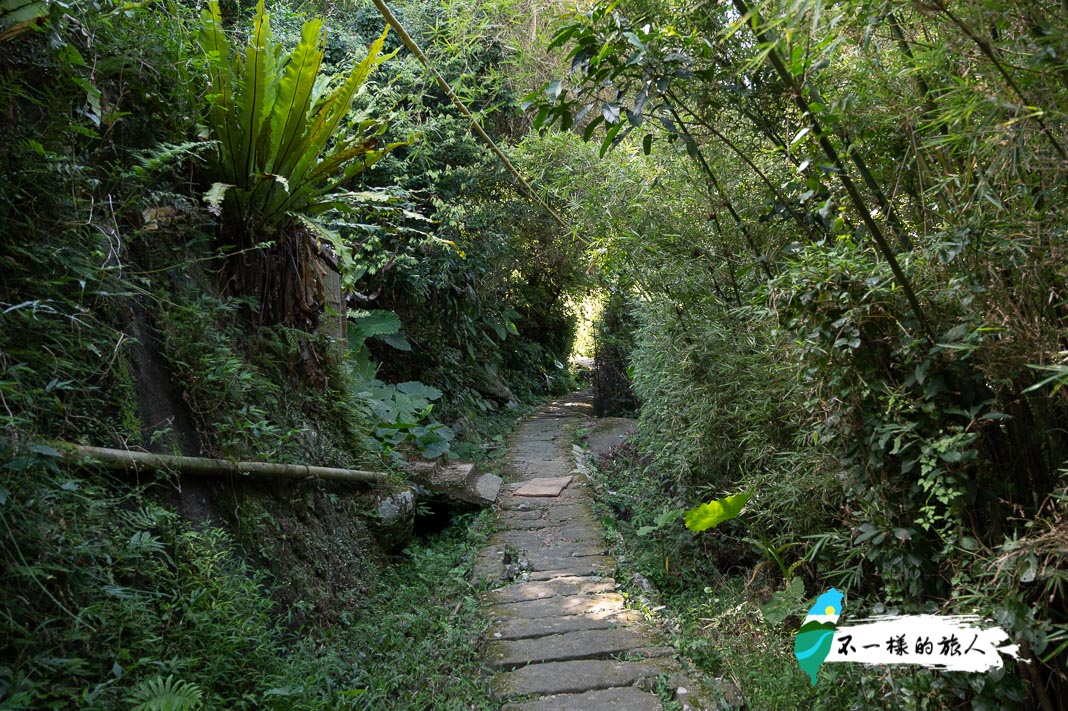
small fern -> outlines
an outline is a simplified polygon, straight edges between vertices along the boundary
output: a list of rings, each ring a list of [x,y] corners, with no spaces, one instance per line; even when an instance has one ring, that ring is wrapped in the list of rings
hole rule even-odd
[[[150,173],[178,165],[189,158],[200,158],[210,150],[215,149],[215,143],[208,141],[193,141],[180,143],[161,143],[150,149],[137,152],[134,156],[138,164],[133,168],[136,173]]]
[[[122,512],[121,517],[123,521],[134,528],[147,530],[174,524],[178,518],[177,514],[151,502],[134,509]]]
[[[134,704],[131,711],[184,711],[198,708],[201,704],[203,696],[201,689],[196,684],[176,679],[171,675],[164,679],[160,676],[141,682],[127,699],[127,703]]]

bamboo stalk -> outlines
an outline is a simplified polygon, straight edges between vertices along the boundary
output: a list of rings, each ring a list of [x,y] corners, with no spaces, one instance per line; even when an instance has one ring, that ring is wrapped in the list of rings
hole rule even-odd
[[[733,0],[734,6],[741,16],[749,19],[750,28],[758,42],[771,45],[766,58],[791,95],[802,116],[807,116],[812,133],[826,156],[837,169],[837,176],[859,214],[878,250],[886,261],[897,283],[902,289],[914,315],[918,322],[921,333],[931,345],[936,344],[936,339],[910,281],[901,267],[894,253],[874,219],[863,198],[850,177],[840,157],[804,96],[801,88],[787,69],[785,64],[768,32],[760,27],[761,21],[756,9],[751,8],[748,0]]]
[[[708,179],[712,187],[717,191],[730,215],[739,228],[757,263],[761,268],[768,280],[772,280],[773,276],[767,263],[766,256],[760,251],[747,228],[746,224],[734,207],[728,195],[724,190],[705,158],[694,138],[684,123],[675,106],[670,103],[665,103],[671,113],[681,134],[687,139],[692,147],[693,156]],[[718,219],[716,222],[718,231]]]
[[[222,459],[165,455],[143,452],[95,447],[64,443],[58,443],[58,448],[68,460],[87,458],[97,460],[107,469],[130,471],[172,469],[184,475],[209,476],[224,474],[249,475],[258,477],[287,479],[314,478],[342,481],[372,483],[385,483],[389,478],[388,474],[381,472],[304,465],[263,462],[234,461]]]
[[[747,153],[709,122],[700,117],[695,111],[682,102],[670,88],[667,95],[680,107],[693,117],[695,121],[728,147],[749,166],[786,210],[813,242],[818,241],[817,236],[813,233],[811,228],[797,212],[791,207],[788,199],[777,186],[773,184],[766,174],[751,160]]]

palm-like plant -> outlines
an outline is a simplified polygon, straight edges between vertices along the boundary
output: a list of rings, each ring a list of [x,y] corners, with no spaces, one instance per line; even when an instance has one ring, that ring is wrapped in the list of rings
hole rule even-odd
[[[260,319],[303,328],[314,327],[322,298],[317,257],[323,239],[333,243],[334,251],[347,250],[339,238],[316,221],[316,217],[330,210],[353,210],[371,196],[345,189],[346,184],[396,146],[382,142],[385,124],[375,120],[347,121],[353,101],[373,68],[390,57],[381,53],[386,32],[372,44],[365,58],[342,80],[320,75],[324,54],[322,21],[316,18],[304,24],[299,44],[289,55],[273,40],[263,0],[258,3],[249,40],[243,51],[234,51],[224,31],[218,3],[212,0],[202,14],[200,40],[207,57],[210,86],[208,124],[218,145],[208,167],[212,185],[204,197],[213,213],[220,215],[223,244],[238,251],[231,270],[238,290],[260,298]]]

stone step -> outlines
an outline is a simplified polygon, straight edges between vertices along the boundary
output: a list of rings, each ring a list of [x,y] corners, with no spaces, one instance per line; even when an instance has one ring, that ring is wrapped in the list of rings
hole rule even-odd
[[[511,442],[505,467],[511,479],[498,498],[498,531],[476,559],[477,569],[500,573],[502,579],[522,576],[520,580],[483,594],[483,613],[490,621],[485,658],[486,668],[497,672],[490,683],[492,696],[512,711],[652,711],[664,708],[658,696],[647,691],[661,678],[688,682],[669,647],[657,646],[660,636],[637,611],[624,609],[624,597],[614,591],[615,560],[608,556],[600,519],[592,514],[589,488],[570,442],[573,428],[580,425],[573,408],[560,406],[551,414],[524,422]]]
[[[640,625],[643,621],[641,614],[633,610],[620,610],[607,612],[544,618],[522,618],[501,620],[490,628],[489,639],[518,639],[539,637],[575,631],[586,630],[612,629],[630,625]]]
[[[533,530],[542,529],[558,525],[557,523],[542,516],[542,512],[528,511],[511,512],[497,521],[498,525],[511,531],[526,530]]]
[[[595,595],[583,595],[561,596],[552,598],[491,605],[485,610],[488,616],[500,619],[527,619],[576,615],[587,613],[604,613],[624,609],[624,598],[619,593],[603,593]]]
[[[550,478],[546,477],[526,480],[513,492],[513,496],[547,497],[557,498],[572,481],[572,476],[567,476]]]
[[[543,566],[531,571],[528,576],[528,580],[549,580],[563,576],[569,576],[608,575],[614,572],[616,568],[615,560],[606,556],[586,556],[559,561],[555,567]]]
[[[551,507],[547,513],[548,518],[553,521],[577,521],[584,520],[596,524],[596,519],[589,512],[586,506],[581,504],[576,503],[574,504],[561,504]]]
[[[487,663],[491,668],[499,670],[514,669],[528,664],[588,659],[605,659],[614,655],[653,646],[653,639],[649,633],[631,628],[618,628],[603,630],[584,630],[527,639],[490,641],[487,647]]]
[[[517,549],[520,559],[526,561],[528,571],[524,577],[530,581],[547,581],[562,577],[601,577],[611,575],[616,569],[615,560],[603,555],[603,547],[571,542],[537,548],[531,545],[517,546],[508,539],[503,539],[496,533],[489,546],[482,548],[476,555],[473,568],[472,580],[495,582],[505,580],[505,551],[508,546]]]
[[[505,578],[505,554],[503,546],[500,547],[488,547],[480,549],[475,557],[473,565],[472,580],[476,582],[482,581],[497,582]]]
[[[615,580],[611,578],[570,576],[552,579],[551,581],[536,581],[514,584],[502,587],[485,594],[484,599],[494,603],[509,603],[563,596],[610,592],[615,590]]]
[[[509,532],[520,533],[525,533],[529,532],[552,537],[562,540],[592,539],[598,541],[603,540],[604,536],[600,528],[594,522],[586,520],[579,520],[575,521],[545,521],[546,525],[538,527],[537,530],[530,531],[517,529]]]
[[[508,525],[511,521],[532,520],[547,520],[547,510],[541,507],[526,509],[510,509],[500,514],[498,521],[503,525]]]
[[[501,532],[494,534],[492,540],[496,544],[506,544],[514,547],[528,550],[557,549],[569,548],[586,550],[593,549],[600,551],[597,555],[602,555],[607,549],[602,536],[585,531],[583,536],[573,535],[580,532],[573,531],[571,536],[565,535],[555,528],[542,528],[540,529],[514,530]]]
[[[559,460],[546,460],[542,451],[537,451],[532,449],[525,451],[520,448],[516,448],[515,455],[509,458],[507,468],[513,479],[521,481],[527,479],[551,477],[551,478],[569,476],[573,470],[573,463]]]
[[[653,659],[640,662],[609,660],[582,660],[533,664],[510,671],[497,674],[491,682],[491,693],[496,700],[533,695],[575,694],[595,690],[652,684],[658,676],[675,673],[678,668],[676,663],[669,659]]]
[[[529,526],[531,522],[539,522],[545,525],[559,525],[565,523],[584,523],[596,526],[600,525],[583,504],[558,504],[554,506],[546,505],[525,506],[505,509],[498,521],[505,526]]]
[[[502,509],[511,509],[528,510],[536,508],[548,508],[558,505],[571,505],[583,503],[586,497],[585,489],[573,483],[556,497],[519,496],[512,491],[506,490],[502,492],[501,501]]]
[[[579,543],[564,544],[549,548],[524,548],[522,558],[529,564],[531,571],[538,571],[567,569],[572,567],[573,559],[588,557],[602,559],[606,551],[605,546]]]
[[[631,687],[623,687],[585,692],[580,694],[570,694],[547,696],[537,700],[516,704],[509,704],[503,707],[501,711],[662,711],[663,707],[662,703],[656,695]]]

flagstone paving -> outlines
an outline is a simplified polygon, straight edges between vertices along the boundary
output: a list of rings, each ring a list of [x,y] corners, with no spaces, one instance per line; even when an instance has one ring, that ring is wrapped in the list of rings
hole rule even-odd
[[[721,704],[697,698],[703,683],[686,673],[659,632],[636,611],[628,610],[613,578],[617,563],[608,555],[601,525],[592,513],[581,460],[577,460],[571,443],[575,428],[592,424],[589,401],[580,394],[548,406],[521,425],[510,446],[504,486],[498,499],[497,531],[475,560],[475,577],[500,585],[483,596],[483,613],[491,622],[484,663],[494,674],[489,684],[493,695],[509,711],[652,711],[664,708],[660,697],[651,690],[658,684],[675,691],[675,699],[685,709],[719,709]]]

